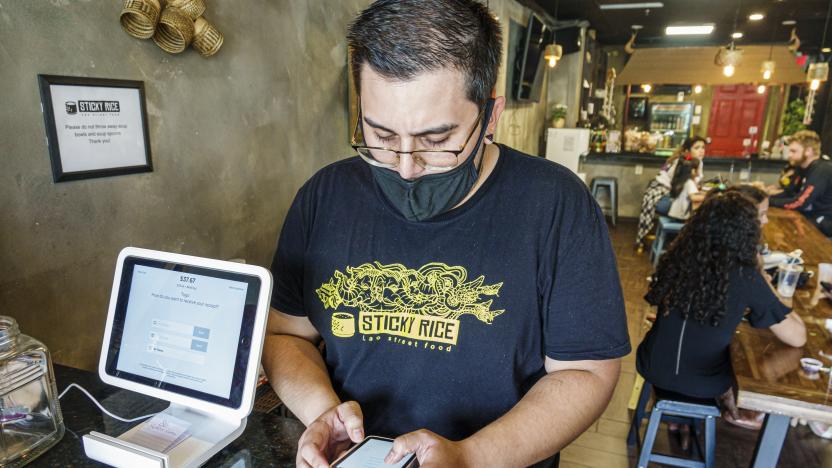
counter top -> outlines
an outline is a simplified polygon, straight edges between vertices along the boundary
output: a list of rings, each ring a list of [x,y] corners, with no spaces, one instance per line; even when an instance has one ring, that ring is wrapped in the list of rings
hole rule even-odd
[[[613,153],[596,153],[592,152],[584,156],[584,162],[594,164],[605,163],[619,165],[639,164],[660,166],[668,158],[665,156],[661,156],[651,153],[635,153],[631,152]],[[704,166],[724,167],[728,167],[733,164],[738,167],[744,167],[749,164],[756,168],[770,168],[779,170],[786,164],[786,160],[776,159],[769,159],[734,157],[708,157],[706,156],[704,160]]]
[[[208,461],[204,466],[237,468],[256,466],[294,467],[297,443],[304,430],[303,424],[296,420],[269,413],[252,412],[248,419],[246,428],[241,436]],[[84,394],[73,388],[60,401],[66,432],[61,441],[32,462],[31,466],[39,467],[94,466],[106,466],[86,458],[81,437],[93,430],[113,436],[118,436],[140,422],[124,423],[104,415]],[[107,409],[123,417],[131,418],[163,410],[168,405],[164,401],[104,384],[95,373],[58,365],[54,365],[59,394],[71,383],[77,383],[89,391]]]

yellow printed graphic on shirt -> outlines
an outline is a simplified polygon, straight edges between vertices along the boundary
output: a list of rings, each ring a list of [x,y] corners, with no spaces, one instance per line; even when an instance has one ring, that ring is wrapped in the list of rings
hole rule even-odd
[[[490,324],[505,310],[491,310],[493,300],[490,296],[497,297],[503,283],[486,285],[484,275],[468,282],[466,268],[459,266],[452,266],[442,263],[430,263],[416,270],[408,268],[401,264],[382,265],[379,261],[346,268],[344,272],[338,271],[316,291],[325,308],[333,310],[331,326],[333,335],[342,338],[354,337],[356,330],[364,337],[368,336],[380,341],[379,335],[402,338],[403,343],[412,346],[420,341],[456,345],[460,330],[460,316],[471,315],[485,324]],[[357,322],[354,312],[358,312]]]

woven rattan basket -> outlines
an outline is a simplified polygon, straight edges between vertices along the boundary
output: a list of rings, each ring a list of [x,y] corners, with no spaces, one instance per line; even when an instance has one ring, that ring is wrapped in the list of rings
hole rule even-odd
[[[121,11],[120,22],[124,30],[130,35],[139,39],[147,39],[153,36],[159,19],[161,10],[159,0],[125,0]]]
[[[207,57],[214,55],[219,50],[223,43],[224,38],[221,32],[212,24],[202,17],[196,19],[194,25],[195,33],[192,47],[198,51],[202,56]]]
[[[194,35],[194,23],[186,16],[182,14],[179,10],[166,7],[162,12],[156,32],[153,36],[154,42],[161,48],[167,52],[173,54],[180,53],[186,49],[193,39]]]

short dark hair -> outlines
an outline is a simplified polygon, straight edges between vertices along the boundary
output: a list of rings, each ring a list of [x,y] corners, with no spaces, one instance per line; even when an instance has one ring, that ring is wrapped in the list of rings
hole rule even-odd
[[[482,108],[485,104],[495,86],[501,59],[501,27],[486,6],[476,0],[377,0],[360,13],[348,29],[347,42],[351,55],[350,66],[357,92],[360,92],[360,72],[363,64],[368,64],[373,70],[386,78],[409,80],[419,74],[446,68],[453,68],[463,73],[465,77],[467,98]]]

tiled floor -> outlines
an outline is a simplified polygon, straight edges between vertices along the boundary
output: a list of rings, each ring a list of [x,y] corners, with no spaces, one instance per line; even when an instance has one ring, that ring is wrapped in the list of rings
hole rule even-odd
[[[561,468],[589,467],[610,468],[635,466],[636,459],[634,451],[628,452],[626,440],[630,417],[627,407],[635,378],[634,357],[632,352],[624,361],[618,386],[611,402],[599,421],[563,451],[561,457]],[[635,222],[624,220],[610,230],[617,259],[625,298],[629,330],[634,350],[644,333],[644,314],[650,310],[643,298],[647,285],[646,279],[652,270],[646,253],[638,257],[633,249],[636,227]],[[806,426],[798,426],[790,430],[777,467],[823,467],[832,468],[832,442],[818,438],[812,434]],[[717,467],[744,467],[750,464],[757,433],[731,426],[720,420],[717,425]],[[655,449],[665,453],[682,455],[677,442],[664,430],[660,430]]]

